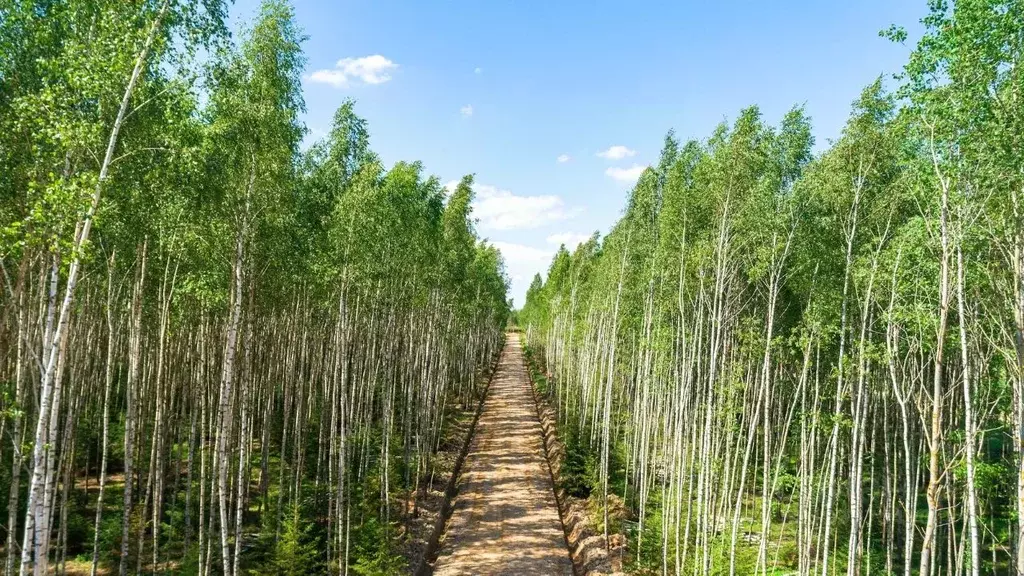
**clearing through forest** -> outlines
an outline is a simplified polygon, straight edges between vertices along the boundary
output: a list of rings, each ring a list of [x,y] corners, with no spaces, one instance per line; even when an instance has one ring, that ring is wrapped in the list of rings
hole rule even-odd
[[[556,503],[548,464],[545,459],[541,428],[520,343],[516,334],[509,334],[486,398],[464,467],[454,508],[434,571],[435,576],[451,576],[469,574],[527,574],[571,576],[573,572]]]

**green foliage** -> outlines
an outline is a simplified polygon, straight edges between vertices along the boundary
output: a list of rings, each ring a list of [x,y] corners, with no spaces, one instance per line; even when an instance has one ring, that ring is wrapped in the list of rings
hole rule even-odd
[[[579,433],[567,427],[559,431],[565,446],[565,455],[560,475],[561,485],[569,495],[579,498],[588,498],[600,484],[598,478],[598,456],[593,448],[586,445],[580,437]]]
[[[393,529],[376,518],[370,518],[353,531],[353,540],[356,551],[356,562],[350,567],[353,572],[362,576],[386,576],[400,572],[404,565],[404,561],[394,553],[391,547]]]
[[[935,551],[966,518],[968,493],[978,500],[979,549],[996,551],[991,566],[1005,566],[1012,558],[1004,543],[1017,523],[1017,456],[1004,442],[1023,427],[1019,416],[1022,315],[1020,292],[1022,156],[1024,109],[1021,105],[1024,7],[1019,1],[930,1],[924,29],[894,92],[879,77],[855,99],[840,137],[815,154],[810,120],[801,106],[793,108],[772,127],[752,105],[699,141],[681,143],[669,132],[658,163],[643,174],[629,193],[622,216],[605,238],[554,255],[546,275],[534,277],[518,317],[532,355],[553,376],[537,381],[558,406],[559,430],[567,444],[565,487],[590,498],[606,477],[611,491],[625,497],[636,526],[629,541],[643,539],[635,569],[672,573],[675,546],[703,547],[701,563],[682,567],[688,572],[816,571],[825,555],[842,572],[853,553],[876,567],[892,545],[898,567],[919,568],[922,531],[931,511]],[[695,525],[687,543],[661,533],[659,516],[674,509],[689,520],[717,515],[714,529]],[[915,501],[902,481],[918,486],[914,470],[939,479],[932,488],[942,492],[943,472],[951,474],[953,489],[929,502],[920,484]],[[908,511],[915,548],[904,558],[900,508]],[[757,540],[761,529],[778,537],[778,555]],[[965,428],[966,408],[982,420],[972,432]],[[907,31],[894,27],[882,35],[906,43]],[[802,543],[784,521],[804,523]],[[974,483],[968,482],[966,454],[974,454]],[[865,535],[849,532],[854,509]],[[955,532],[962,549],[971,550],[964,529]],[[828,510],[828,542],[822,542],[822,515]],[[652,538],[671,548],[661,557],[653,547]],[[938,455],[938,473],[928,474],[931,454]],[[932,437],[933,405],[941,429]],[[942,551],[936,559],[944,567],[953,562]],[[698,530],[714,530],[710,543]],[[733,535],[732,520],[745,518]],[[896,528],[882,526],[885,513]]]
[[[695,522],[684,571],[719,573],[731,559],[738,573],[815,569],[824,549],[838,567],[860,554],[876,570],[903,514],[916,537],[931,512],[937,544],[949,537],[962,556],[985,549],[984,572],[1011,572],[1012,552],[1021,548],[1019,437],[1022,417],[1024,143],[1024,3],[1013,0],[933,0],[894,92],[878,78],[855,99],[840,137],[816,154],[807,111],[796,105],[775,122],[752,105],[699,140],[681,141],[669,130],[657,161],[637,180],[613,229],[574,248],[559,247],[545,275],[533,278],[521,310],[512,313],[502,254],[474,230],[472,174],[448,194],[420,162],[381,163],[351,99],[338,106],[327,135],[303,152],[303,35],[290,2],[267,0],[234,42],[225,29],[227,4],[219,0],[21,1],[0,2],[0,311],[0,390],[5,433],[28,454],[40,416],[39,353],[66,289],[70,308],[55,437],[38,441],[61,452],[47,479],[58,503],[68,489],[67,554],[87,556],[94,535],[103,567],[118,565],[124,514],[130,534],[129,562],[147,558],[153,544],[185,573],[199,572],[197,496],[212,506],[213,444],[227,436],[228,483],[255,504],[241,512],[241,567],[256,573],[323,573],[344,554],[337,538],[343,517],[351,521],[350,569],[359,575],[400,572],[397,491],[414,487],[445,433],[453,405],[477,399],[477,380],[510,324],[522,327],[537,391],[557,406],[566,453],[561,481],[568,494],[587,499],[597,523],[628,531],[634,570],[654,572],[683,555],[674,544],[684,517]],[[99,534],[93,535],[93,496],[50,475],[65,468],[95,474],[110,336],[109,480],[124,471],[128,400],[136,411],[136,500],[123,510],[123,480],[108,482]],[[930,450],[941,457],[937,502],[903,492],[930,464]],[[179,479],[188,445],[198,446],[207,484]],[[967,494],[978,499],[981,546],[966,544]],[[257,452],[241,463],[239,412],[244,405]],[[858,550],[843,549],[856,510],[866,535]],[[19,521],[25,508],[27,460],[16,464]],[[165,493],[138,466],[155,464],[162,457]],[[801,560],[793,524],[802,522],[808,542]],[[757,546],[762,529],[783,543],[776,549]],[[916,542],[901,562],[914,570],[922,545]],[[80,253],[73,251],[89,217],[94,226]],[[729,535],[732,516],[743,519],[740,544]],[[894,26],[882,35],[906,44],[908,31]],[[825,509],[832,511],[830,533],[817,542]],[[13,480],[9,460],[0,473],[5,489]],[[254,478],[237,487],[235,466]],[[83,270],[72,287],[72,262]],[[933,441],[932,411],[941,429]]]
[[[70,306],[64,389],[53,447],[76,446],[70,466],[95,476],[103,432],[107,339],[111,337],[107,488],[98,542],[100,565],[118,569],[124,488],[114,478],[124,471],[128,407],[134,408],[135,490],[128,516],[129,563],[149,560],[157,530],[157,555],[188,573],[220,568],[220,546],[201,559],[197,549],[201,493],[207,542],[218,542],[223,529],[239,554],[240,570],[290,574],[323,572],[344,553],[337,542],[338,507],[329,522],[322,508],[338,500],[337,482],[348,481],[342,504],[357,510],[349,561],[362,572],[392,574],[396,570],[393,526],[396,491],[416,484],[421,462],[430,462],[456,401],[468,402],[478,392],[477,377],[496,351],[509,316],[508,281],[500,251],[478,238],[472,222],[472,176],[448,200],[440,180],[415,161],[385,167],[370,148],[369,127],[350,100],[340,105],[327,136],[302,153],[304,36],[286,0],[264,0],[252,20],[230,38],[225,28],[226,4],[220,0],[115,1],[0,2],[0,257],[4,270],[0,302],[0,381],[7,431],[18,417],[29,449],[39,415],[38,344],[45,340],[49,267],[56,265],[57,307],[68,288]],[[247,398],[254,441],[246,475],[260,481],[249,485],[238,543],[232,526],[209,523],[217,508],[216,427],[231,417],[226,484],[235,486],[243,395]],[[86,502],[73,499],[68,519],[69,552],[90,554],[95,490]],[[68,272],[85,214],[96,198],[100,198],[73,292]],[[33,349],[13,358],[20,327]],[[192,445],[191,487],[182,471]],[[339,437],[349,442],[340,469],[332,458],[340,458]],[[164,487],[157,519],[151,517],[159,485]],[[225,372],[233,379],[232,393],[220,394]],[[157,465],[157,454],[164,468],[149,475],[138,468]],[[26,473],[22,472],[20,506],[25,507]],[[233,410],[225,414],[213,398],[224,398]],[[109,171],[99,173],[109,145]],[[15,382],[18,369],[33,375]]]
[[[322,544],[315,535],[315,526],[296,506],[286,515],[281,528],[281,534],[273,553],[273,558],[269,567],[271,572],[283,576],[299,576],[316,573],[323,571],[322,564],[323,560],[320,552]]]

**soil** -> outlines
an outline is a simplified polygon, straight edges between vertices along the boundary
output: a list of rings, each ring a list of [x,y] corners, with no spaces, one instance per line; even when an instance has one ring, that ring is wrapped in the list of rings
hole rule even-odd
[[[627,547],[626,536],[618,533],[609,534],[607,541],[592,517],[602,508],[598,496],[593,494],[590,499],[585,499],[569,496],[561,486],[561,470],[565,457],[565,446],[558,437],[556,412],[547,399],[534,387],[534,395],[542,427],[545,451],[550,466],[551,474],[556,486],[556,497],[567,543],[577,576],[624,576],[623,562]],[[617,521],[626,518],[627,514],[621,499],[609,494],[609,516]]]
[[[532,575],[573,576],[573,567],[566,545],[545,453],[541,428],[519,339],[510,334],[493,378],[461,475],[451,520],[445,532],[433,573],[437,576],[476,575]]]

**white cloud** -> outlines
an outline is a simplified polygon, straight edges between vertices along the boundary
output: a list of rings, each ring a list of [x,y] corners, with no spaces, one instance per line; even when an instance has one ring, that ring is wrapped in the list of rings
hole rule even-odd
[[[532,229],[556,222],[568,220],[576,216],[580,210],[567,208],[560,197],[552,195],[520,196],[494,186],[485,184],[475,184],[473,188],[475,195],[473,206],[473,216],[477,218],[482,228],[492,230]],[[444,184],[445,195],[450,197],[459,185],[460,180],[450,180]]]
[[[499,241],[489,242],[500,251],[509,267],[520,270],[524,269],[530,269],[530,265],[545,267],[554,254],[547,250],[540,249],[520,244]],[[520,278],[524,278],[524,274],[515,271],[514,276]],[[532,277],[532,274],[527,274],[528,277]]]
[[[589,235],[567,232],[550,235],[546,238],[546,242],[550,245],[556,246],[565,245],[567,249],[571,251],[576,249],[579,245],[587,241],[590,237]]]
[[[568,209],[561,198],[553,195],[519,196],[509,191],[488,185],[475,185],[474,189],[476,194],[473,210],[474,215],[478,217],[483,228],[497,230],[529,229],[572,218],[577,214],[578,210]]]
[[[460,114],[464,117],[468,117],[472,116],[474,111],[472,105],[466,105],[460,108]]]
[[[474,69],[474,73],[478,75],[481,74],[482,74],[483,70],[481,67],[477,67]]]
[[[631,168],[610,167],[605,171],[606,175],[618,181],[631,183],[636,181],[648,167],[642,165],[634,164]]]
[[[506,270],[511,280],[511,289],[509,295],[513,297],[516,306],[522,306],[525,301],[525,295],[534,276],[539,273],[543,274],[547,269],[554,254],[552,251],[515,243],[495,241],[490,243],[501,252],[506,265]]]
[[[391,79],[390,71],[399,68],[397,64],[382,55],[377,54],[356,58],[345,58],[338,61],[334,68],[317,70],[309,75],[309,79],[314,82],[328,84],[338,88],[346,87],[355,81],[373,85],[385,83]]]
[[[616,145],[610,147],[606,150],[597,153],[597,156],[611,160],[619,160],[628,157],[632,157],[636,155],[636,151],[621,145]]]
[[[560,163],[565,163],[571,160],[570,156],[566,154],[562,154],[557,157],[557,162]]]

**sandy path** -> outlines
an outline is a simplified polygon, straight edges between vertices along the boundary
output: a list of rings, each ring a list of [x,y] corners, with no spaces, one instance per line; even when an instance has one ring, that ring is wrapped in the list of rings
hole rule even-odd
[[[518,336],[510,333],[489,390],[464,467],[451,521],[447,529],[434,572],[435,576],[476,575],[541,575],[572,576],[572,566],[565,543],[542,443],[542,434]]]

